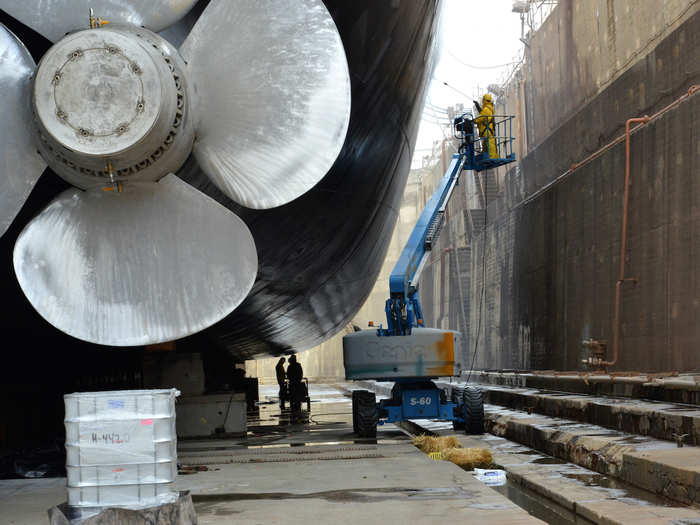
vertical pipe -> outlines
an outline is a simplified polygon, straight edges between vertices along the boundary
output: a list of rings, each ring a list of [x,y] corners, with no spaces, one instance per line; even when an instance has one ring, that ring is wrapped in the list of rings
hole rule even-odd
[[[612,366],[617,363],[619,352],[619,339],[621,300],[621,290],[625,281],[637,281],[625,277],[625,258],[627,234],[627,221],[629,197],[630,163],[630,136],[637,128],[655,120],[670,110],[676,107],[700,91],[700,85],[691,85],[686,93],[652,115],[627,120],[625,126],[625,135],[622,135],[601,148],[581,161],[572,165],[570,169],[558,176],[552,181],[519,203],[516,207],[529,202],[578,169],[585,165],[625,139],[625,184],[623,202],[623,211],[621,231],[620,268],[619,278],[616,284],[615,299],[615,308],[613,326],[613,360],[605,361],[590,357],[583,360],[583,364],[597,366]],[[639,125],[631,128],[632,123],[636,123]]]
[[[621,302],[621,293],[622,287],[626,279],[625,275],[626,263],[625,265],[626,252],[629,197],[629,191],[631,155],[630,139],[631,137],[631,124],[636,123],[640,125],[645,124],[651,119],[648,115],[643,117],[627,119],[625,126],[625,173],[622,217],[619,277],[615,289],[615,308],[613,326],[613,359],[610,361],[604,361],[600,364],[604,366],[612,366],[616,364],[618,359],[619,345],[620,316]]]

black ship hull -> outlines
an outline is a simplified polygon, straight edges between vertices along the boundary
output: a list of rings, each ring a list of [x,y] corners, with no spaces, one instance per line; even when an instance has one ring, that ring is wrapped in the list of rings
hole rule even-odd
[[[256,284],[247,299],[236,311],[200,336],[218,347],[227,349],[237,362],[256,356],[308,349],[334,335],[348,323],[370,293],[382,263],[398,213],[399,203],[409,170],[423,99],[434,61],[434,39],[437,31],[438,1],[361,1],[325,0],[341,34],[349,64],[352,88],[352,113],[346,141],[334,166],[319,184],[293,203],[271,210],[257,211],[242,208],[225,199],[199,172],[191,159],[179,176],[231,207],[249,225],[258,248],[259,268]],[[48,351],[72,362],[78,351],[89,351],[101,347],[76,340],[51,326],[34,311],[17,284],[11,262],[13,245],[22,228],[67,185],[48,168],[8,232],[0,240],[0,266],[4,276],[1,281],[4,310],[0,323],[5,332],[18,334],[29,356],[43,355]],[[0,12],[3,22],[23,40],[38,61],[51,43]]]

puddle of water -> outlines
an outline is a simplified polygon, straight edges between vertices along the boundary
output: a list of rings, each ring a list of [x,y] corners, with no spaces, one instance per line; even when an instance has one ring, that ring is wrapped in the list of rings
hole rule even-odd
[[[287,492],[273,493],[236,493],[216,495],[192,495],[196,506],[204,507],[206,503],[258,500],[285,500],[318,499],[335,502],[378,502],[391,500],[422,499],[434,500],[439,499],[456,499],[473,498],[474,494],[459,487],[414,489],[401,487],[383,488],[372,488],[337,490],[309,493],[291,493]]]
[[[314,395],[320,401],[311,405],[311,410],[307,411],[305,405],[300,416],[293,416],[287,404],[284,410],[280,408],[277,397],[277,388],[260,386],[261,398],[268,397],[270,402],[259,404],[256,409],[248,412],[248,434],[243,438],[222,440],[216,437],[191,441],[183,440],[180,444],[180,449],[186,452],[199,452],[224,450],[305,447],[321,445],[375,445],[379,443],[395,444],[404,443],[409,439],[399,430],[392,425],[382,427],[378,440],[357,438],[352,432],[352,413],[351,406],[345,392],[334,388],[310,388],[310,394],[314,402]]]
[[[245,448],[250,449],[262,449],[283,448],[288,448],[289,444],[284,443],[286,444],[279,444],[257,445],[249,445],[245,446]]]
[[[549,457],[543,457],[536,459],[532,460],[531,463],[538,464],[566,464],[567,462],[558,458],[547,456]]]
[[[565,478],[577,481],[588,487],[598,488],[602,491],[607,493],[611,499],[615,499],[642,506],[684,507],[684,505],[676,503],[618,480],[593,472],[562,472],[560,475]]]
[[[504,496],[521,508],[525,510],[531,515],[539,519],[551,524],[592,525],[592,522],[574,514],[563,506],[559,505],[552,501],[541,496],[534,492],[508,480],[504,486],[490,487]]]
[[[562,476],[569,479],[574,479],[581,482],[587,486],[596,486],[614,489],[620,488],[620,483],[617,481],[600,474],[594,473],[589,474],[587,473],[574,474],[568,473],[564,473]]]

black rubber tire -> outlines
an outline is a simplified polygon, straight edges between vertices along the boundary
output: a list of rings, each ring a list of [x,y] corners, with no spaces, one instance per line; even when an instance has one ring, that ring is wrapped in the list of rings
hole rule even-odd
[[[467,434],[484,434],[484,397],[483,392],[480,388],[473,386],[466,386],[463,391],[462,406],[465,422],[465,430]]]
[[[360,390],[355,393],[355,402],[357,417],[357,435],[361,437],[370,438],[375,438],[376,436],[378,418],[377,413],[376,396],[374,392]]]
[[[461,403],[463,389],[456,386],[451,389],[451,393],[450,398],[451,402],[456,403],[457,405],[454,410],[454,414],[463,417],[463,413]],[[457,431],[461,431],[465,430],[464,423],[453,420],[452,423],[453,430]]]
[[[358,390],[354,390],[353,392],[352,390],[352,412],[353,434],[357,434],[358,430],[357,425],[357,405],[356,396],[357,392],[359,392]]]
[[[453,430],[458,431],[463,431],[465,430],[465,426],[464,422],[460,422],[455,420],[452,420],[452,424]],[[460,403],[458,403],[458,404],[454,409],[454,414],[455,416],[459,415],[464,418],[464,414]]]

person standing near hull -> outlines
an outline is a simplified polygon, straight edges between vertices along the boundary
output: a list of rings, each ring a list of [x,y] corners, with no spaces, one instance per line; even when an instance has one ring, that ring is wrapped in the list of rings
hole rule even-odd
[[[290,404],[293,412],[299,412],[302,398],[306,398],[302,382],[303,376],[303,371],[302,366],[298,363],[295,354],[289,357],[289,365],[287,369],[287,378],[289,382],[289,390]]]
[[[279,359],[279,360],[275,368],[277,381],[279,386],[279,399],[280,407],[284,410],[284,406],[286,394],[286,386],[285,382],[286,378],[286,373],[284,367],[286,361],[284,357]]]

